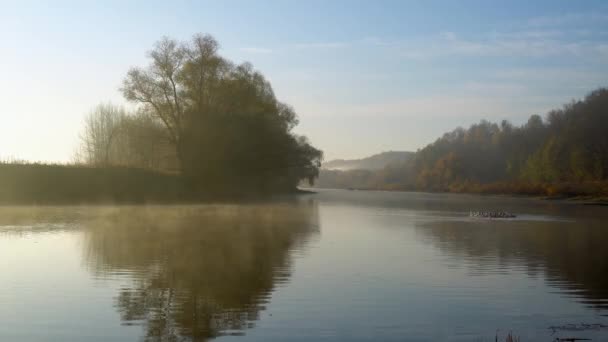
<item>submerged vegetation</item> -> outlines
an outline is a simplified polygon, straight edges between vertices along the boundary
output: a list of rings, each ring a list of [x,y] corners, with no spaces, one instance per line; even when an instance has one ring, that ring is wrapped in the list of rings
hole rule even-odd
[[[483,121],[466,129],[458,128],[444,135],[433,143],[417,151],[414,156],[403,163],[390,165],[379,171],[337,171],[323,170],[318,185],[327,187],[458,192],[487,193],[502,193],[556,196],[608,196],[608,101],[608,89],[599,89],[590,93],[584,100],[574,101],[548,113],[544,119],[537,115],[532,115],[526,123],[518,127],[504,120],[499,124]]]

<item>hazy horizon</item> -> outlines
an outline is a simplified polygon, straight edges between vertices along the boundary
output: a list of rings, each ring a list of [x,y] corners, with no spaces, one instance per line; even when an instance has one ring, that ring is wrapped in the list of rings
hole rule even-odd
[[[0,158],[63,162],[69,161],[76,147],[85,115],[100,102],[127,103],[118,91],[129,67],[145,64],[146,53],[161,36],[186,40],[197,32],[210,33],[221,43],[221,54],[236,62],[249,61],[269,79],[278,98],[294,107],[300,118],[296,132],[308,136],[313,144],[325,152],[325,160],[362,158],[384,151],[414,151],[457,126],[467,126],[480,120],[523,122],[532,114],[542,114],[606,84],[608,73],[608,5],[600,1],[572,2],[540,1],[531,6],[525,2],[493,3],[467,1],[458,3],[386,2],[381,6],[363,2],[291,2],[268,1],[261,5],[243,2],[220,3],[198,2],[127,4],[116,2],[97,4],[28,2],[4,4],[0,19],[0,30],[5,52],[0,58],[0,71],[6,81],[0,87],[4,121],[0,128]]]

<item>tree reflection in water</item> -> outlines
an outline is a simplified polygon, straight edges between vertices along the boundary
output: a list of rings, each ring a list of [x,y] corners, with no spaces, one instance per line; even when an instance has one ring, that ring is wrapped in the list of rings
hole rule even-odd
[[[549,284],[559,289],[562,294],[575,297],[582,302],[605,313],[608,308],[608,249],[605,244],[608,239],[608,231],[603,220],[593,220],[581,219],[576,221],[502,221],[498,220],[482,221],[436,221],[421,223],[417,229],[421,236],[438,247],[456,260],[461,260],[477,274],[498,271],[503,272],[512,268],[523,266],[530,276],[542,273]]]
[[[319,230],[316,203],[293,203],[278,205],[252,205],[119,208],[90,222],[85,232],[85,250],[88,263],[97,276],[109,276],[117,274],[128,274],[131,285],[120,290],[115,304],[124,324],[144,324],[146,341],[199,341],[225,334],[240,334],[257,319],[275,286],[288,280],[293,252],[303,248],[307,240]]]

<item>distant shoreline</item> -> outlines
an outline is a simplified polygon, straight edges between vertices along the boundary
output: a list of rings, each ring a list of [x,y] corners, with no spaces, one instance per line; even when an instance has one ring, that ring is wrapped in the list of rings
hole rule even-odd
[[[195,193],[189,189],[180,175],[144,169],[120,167],[97,167],[73,165],[17,164],[0,164],[0,205],[60,205],[83,204],[161,204],[227,202],[244,202],[271,199],[285,195],[314,195],[319,187],[307,187],[269,191],[229,193]],[[594,184],[521,184],[498,183],[481,185],[473,184],[468,187],[461,187],[456,191],[433,191],[400,189],[346,188],[334,188],[343,190],[364,191],[418,192],[502,196],[543,199],[544,200],[561,200],[586,205],[608,206],[608,197],[600,195],[597,196],[575,192],[580,189],[587,190]],[[519,189],[519,192],[499,191],[502,189]],[[547,189],[554,191],[554,195],[547,195]],[[475,188],[479,191],[468,191]]]
[[[305,190],[315,194],[315,190],[329,190],[352,191],[381,192],[421,193],[434,194],[474,195],[481,196],[491,196],[502,197],[521,198],[536,199],[548,201],[563,201],[581,205],[600,206],[608,206],[608,198],[603,196],[583,196],[579,195],[567,196],[560,195],[554,196],[528,194],[508,193],[488,193],[466,192],[434,191],[415,190],[393,189],[356,188],[328,188],[314,187],[312,188],[305,188]]]

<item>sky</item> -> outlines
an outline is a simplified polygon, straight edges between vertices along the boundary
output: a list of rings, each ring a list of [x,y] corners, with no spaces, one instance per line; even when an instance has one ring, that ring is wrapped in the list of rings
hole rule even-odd
[[[325,159],[362,157],[388,150],[417,150],[458,126],[466,127],[483,119],[498,121],[505,119],[520,125],[532,114],[544,114],[599,87],[608,86],[608,1],[322,1],[217,1],[16,1],[0,2],[0,158],[50,162],[70,162],[78,143],[84,116],[98,103],[109,101],[128,105],[119,90],[128,68],[147,65],[146,54],[163,35],[186,41],[195,33],[210,33],[220,42],[222,55],[235,62],[250,62],[269,79],[279,100],[293,106],[301,119],[295,132],[308,136],[312,143],[325,152]]]

